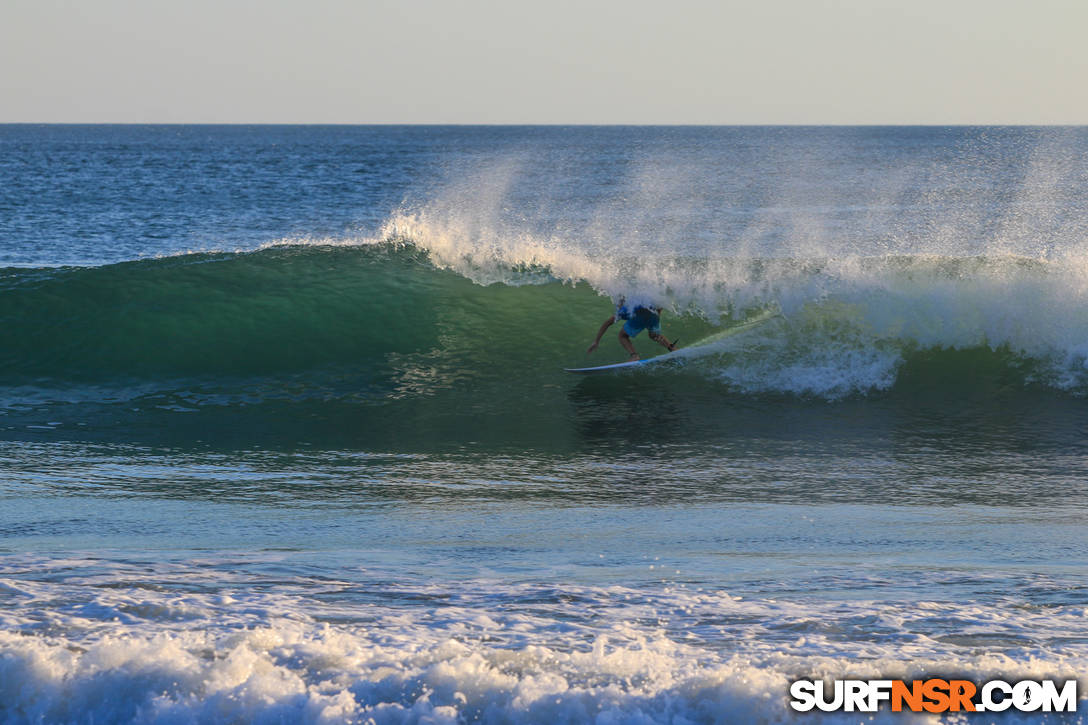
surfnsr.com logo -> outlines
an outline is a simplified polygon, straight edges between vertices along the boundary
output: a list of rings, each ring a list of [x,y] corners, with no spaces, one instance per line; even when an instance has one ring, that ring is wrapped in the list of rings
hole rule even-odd
[[[815,709],[826,712],[876,712],[887,703],[893,712],[905,711],[934,713],[955,712],[1000,712],[1011,709],[1023,712],[1076,712],[1077,680],[1024,680],[1013,683],[995,679],[978,685],[968,680],[930,678],[926,680],[832,680],[830,687],[822,680],[797,680],[790,685],[791,707],[794,711],[807,712]]]

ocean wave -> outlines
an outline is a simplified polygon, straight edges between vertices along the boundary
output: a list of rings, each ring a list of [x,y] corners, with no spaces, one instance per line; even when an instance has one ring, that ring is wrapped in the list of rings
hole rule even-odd
[[[485,241],[397,217],[380,240],[289,240],[249,252],[207,252],[88,268],[7,269],[0,273],[0,383],[8,387],[160,381],[164,390],[186,390],[193,379],[230,378],[238,389],[252,388],[254,379],[271,376],[328,394],[328,380],[350,378],[350,386],[370,397],[426,395],[464,383],[518,375],[535,384],[552,384],[561,368],[582,362],[586,345],[615,300],[628,293],[654,299],[667,309],[666,332],[689,345],[762,309],[782,312],[775,322],[730,339],[670,369],[721,383],[727,391],[835,398],[891,390],[909,380],[932,386],[946,377],[970,385],[972,364],[992,371],[1019,387],[1043,386],[1080,393],[1088,378],[1088,265],[1074,258],[1050,261],[1018,257],[885,256],[830,259],[635,257],[601,258],[555,240],[545,243],[513,238]],[[598,360],[610,362],[621,350],[608,342]]]

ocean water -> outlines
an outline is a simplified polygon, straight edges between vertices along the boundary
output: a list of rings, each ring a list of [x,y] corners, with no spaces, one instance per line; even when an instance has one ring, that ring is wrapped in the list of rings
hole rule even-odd
[[[724,723],[861,722],[858,714],[793,714],[786,703],[792,679],[828,677],[1078,678],[1088,694],[1088,136],[1085,128],[853,128],[0,126],[0,723]],[[620,295],[652,298],[664,307],[663,332],[688,347],[678,360],[622,374],[581,377],[561,368],[623,360],[613,327],[591,357],[585,350]],[[694,343],[760,313],[774,317],[706,347]],[[872,722],[941,722],[940,716],[880,713]],[[1039,722],[1041,715],[1010,713],[970,722]]]

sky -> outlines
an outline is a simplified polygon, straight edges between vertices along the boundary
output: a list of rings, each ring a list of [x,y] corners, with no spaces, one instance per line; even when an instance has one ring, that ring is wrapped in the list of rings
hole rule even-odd
[[[1088,124],[1088,3],[1084,0],[589,0],[295,0],[186,0],[0,0],[0,122],[266,123],[811,124]]]

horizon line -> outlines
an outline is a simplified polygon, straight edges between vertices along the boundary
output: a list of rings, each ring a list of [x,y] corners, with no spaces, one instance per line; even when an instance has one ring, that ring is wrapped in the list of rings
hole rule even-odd
[[[629,123],[553,122],[375,122],[307,121],[301,122],[279,121],[0,121],[0,126],[284,126],[400,127],[408,126],[425,127],[489,127],[502,128],[525,127],[644,128],[822,128],[831,127],[854,128],[960,128],[983,127],[1026,128],[1077,128],[1088,127],[1088,122],[1075,123],[1059,122],[1014,123],[1002,122],[921,122],[883,123],[861,122],[856,123],[838,122],[706,123]]]

